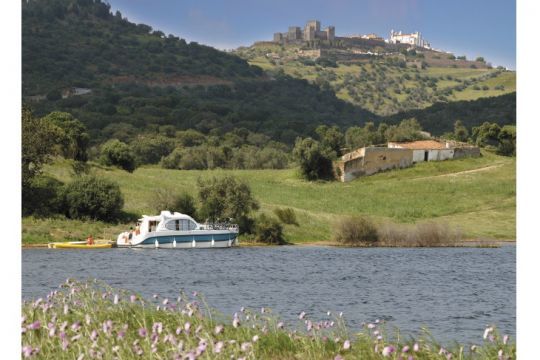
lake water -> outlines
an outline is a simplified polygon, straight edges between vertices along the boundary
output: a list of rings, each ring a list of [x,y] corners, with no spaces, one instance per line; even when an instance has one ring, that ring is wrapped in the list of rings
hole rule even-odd
[[[257,309],[265,306],[291,325],[298,323],[297,315],[303,310],[316,320],[327,319],[326,311],[343,312],[350,328],[359,329],[362,323],[379,319],[387,321],[387,328],[398,326],[403,334],[416,335],[423,326],[428,327],[437,340],[444,342],[480,343],[485,325],[494,324],[504,333],[515,335],[516,253],[515,245],[492,249],[470,248],[347,248],[285,246],[281,247],[264,247],[197,250],[114,249],[89,251],[75,250],[22,250],[22,294],[24,299],[42,297],[70,277],[78,279],[98,278],[115,287],[132,290],[149,298],[155,293],[175,299],[180,288],[189,293],[196,291],[204,294],[210,306],[230,316],[242,306]]]

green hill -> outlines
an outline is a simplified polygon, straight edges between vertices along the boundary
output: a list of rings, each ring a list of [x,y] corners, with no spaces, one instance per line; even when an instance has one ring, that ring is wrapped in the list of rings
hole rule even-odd
[[[108,137],[102,130],[108,125],[118,123],[136,128],[140,132],[152,132],[158,126],[170,124],[179,129],[195,128],[206,133],[220,134],[241,127],[266,134],[277,140],[290,143],[299,135],[312,134],[316,126],[323,123],[345,126],[378,118],[374,114],[337,98],[331,90],[324,90],[305,81],[285,76],[269,77],[259,68],[250,65],[239,57],[153,30],[148,25],[131,23],[118,12],[113,15],[108,4],[100,1],[80,0],[57,0],[43,1],[31,0],[22,2],[22,69],[23,101],[30,103],[36,115],[41,116],[55,110],[68,111],[86,124],[95,143]]]
[[[494,69],[483,61],[472,61],[456,59],[454,55],[425,49],[411,50],[404,45],[400,46],[382,43],[378,45],[356,44],[349,39],[337,41],[331,45],[320,43],[315,51],[308,45],[283,45],[267,42],[256,43],[252,46],[237,49],[236,53],[253,65],[257,65],[272,74],[282,73],[298,78],[305,79],[321,87],[334,90],[339,98],[369,110],[379,115],[389,115],[408,110],[424,108],[439,102],[450,102],[464,100],[473,100],[510,93],[516,91],[516,73],[499,68]],[[376,55],[365,55],[368,51]]]

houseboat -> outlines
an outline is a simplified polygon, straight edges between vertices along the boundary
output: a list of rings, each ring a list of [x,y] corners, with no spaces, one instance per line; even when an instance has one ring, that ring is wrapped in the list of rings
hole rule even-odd
[[[161,211],[161,215],[151,216],[144,215],[139,220],[135,229],[119,234],[116,243],[117,247],[154,248],[222,248],[235,246],[238,242],[238,226],[234,224],[199,224],[190,216],[176,212],[172,213],[169,211]]]

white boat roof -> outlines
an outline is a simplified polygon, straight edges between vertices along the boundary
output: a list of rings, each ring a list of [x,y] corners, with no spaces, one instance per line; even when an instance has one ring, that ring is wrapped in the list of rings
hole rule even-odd
[[[177,212],[172,213],[169,211],[161,211],[160,215],[154,215],[150,216],[146,215],[142,215],[142,218],[138,220],[142,221],[146,219],[150,221],[159,221],[167,219],[183,219],[192,220],[196,222],[193,218],[186,214],[184,214]]]

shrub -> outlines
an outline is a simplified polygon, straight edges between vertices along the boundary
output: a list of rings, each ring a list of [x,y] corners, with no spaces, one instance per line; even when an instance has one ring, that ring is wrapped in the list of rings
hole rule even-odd
[[[40,216],[49,216],[60,212],[62,203],[62,188],[63,184],[59,181],[51,177],[45,176],[36,176],[30,182],[29,186],[23,188],[22,195],[22,212],[23,216],[31,215],[32,214]]]
[[[378,236],[377,229],[374,223],[368,218],[360,216],[347,218],[340,221],[336,229],[334,236],[334,240],[342,244],[351,245],[374,245],[378,240]]]
[[[71,218],[86,219],[88,218],[106,221],[116,220],[120,216],[124,201],[122,194],[118,185],[110,180],[103,179],[93,176],[83,176],[66,185],[63,192],[63,210],[66,216]]]
[[[101,152],[101,161],[104,165],[111,166],[117,166],[129,172],[133,172],[136,167],[135,157],[133,152],[130,146],[116,139],[110,140],[102,145]]]
[[[387,223],[378,228],[379,245],[386,246],[419,247],[426,247],[449,246],[456,245],[462,237],[460,231],[451,230],[448,225],[435,223],[422,223],[415,226],[393,224]]]
[[[274,208],[274,213],[279,219],[282,223],[287,224],[299,226],[298,222],[297,221],[296,214],[294,210],[290,208],[276,208],[275,210]]]
[[[255,230],[255,241],[271,244],[281,245],[286,243],[283,237],[283,227],[277,219],[262,214],[256,219]]]

